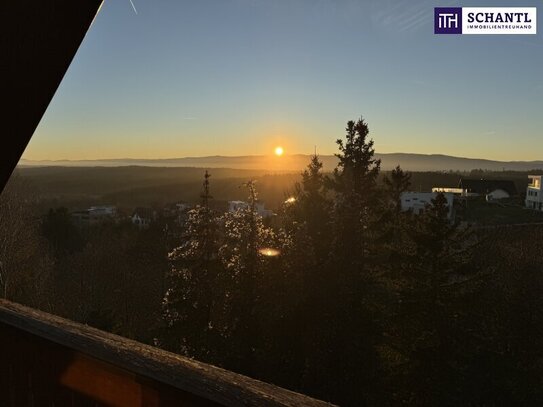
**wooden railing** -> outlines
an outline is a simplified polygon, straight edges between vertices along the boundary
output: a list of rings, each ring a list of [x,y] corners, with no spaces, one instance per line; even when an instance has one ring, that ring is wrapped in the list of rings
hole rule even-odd
[[[231,372],[174,354],[17,304],[0,299],[0,406],[179,406],[330,406],[330,404]]]

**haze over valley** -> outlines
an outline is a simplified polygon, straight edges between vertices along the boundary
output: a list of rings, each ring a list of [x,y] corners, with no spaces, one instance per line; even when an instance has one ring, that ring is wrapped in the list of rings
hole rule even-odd
[[[103,167],[132,166],[169,167],[221,168],[270,171],[274,173],[302,171],[307,165],[310,159],[309,155],[300,154],[286,155],[277,157],[259,155],[249,156],[227,156],[217,155],[201,157],[188,157],[165,159],[138,159],[130,158],[87,160],[33,160],[21,159],[18,166],[36,166]],[[399,165],[407,171],[470,171],[474,169],[481,169],[491,171],[527,171],[539,169],[543,169],[543,160],[531,161],[500,161],[477,158],[468,158],[437,154],[395,153],[376,153],[376,157],[382,160],[381,166],[383,170],[390,170]],[[320,155],[324,171],[332,171],[337,164],[337,158],[332,155]]]

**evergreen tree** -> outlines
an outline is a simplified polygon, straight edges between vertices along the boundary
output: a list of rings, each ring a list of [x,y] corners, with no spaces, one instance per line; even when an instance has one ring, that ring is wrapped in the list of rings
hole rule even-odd
[[[385,176],[384,179],[385,190],[387,195],[391,202],[395,211],[400,213],[401,209],[401,194],[409,189],[411,182],[411,174],[404,172],[398,164],[390,173],[390,176]]]
[[[288,292],[291,297],[285,299],[287,307],[280,311],[285,320],[289,319],[291,324],[297,327],[298,337],[289,339],[290,348],[299,349],[298,357],[292,361],[294,368],[301,370],[299,381],[302,388],[309,389],[314,386],[318,388],[319,377],[324,376],[321,367],[322,351],[326,345],[322,337],[322,316],[330,310],[328,303],[330,286],[329,261],[332,241],[330,232],[332,224],[331,219],[332,202],[329,197],[321,162],[315,153],[303,173],[301,182],[296,184],[294,196],[285,202],[284,209],[286,240],[287,244],[284,251],[285,278],[289,279]]]
[[[376,181],[380,171],[380,160],[374,158],[373,140],[368,139],[369,129],[366,122],[361,118],[357,122],[349,121],[346,128],[346,140],[338,139],[339,153],[335,155],[340,159],[338,165],[328,183],[336,194],[335,211],[335,222],[337,229],[335,235],[336,242],[334,250],[338,254],[338,258],[341,262],[357,269],[356,275],[364,265],[369,253],[370,235],[378,217],[378,198]],[[348,282],[355,290],[358,284],[352,285]]]
[[[401,269],[402,262],[405,262],[408,255],[411,249],[411,241],[409,227],[413,221],[411,212],[406,211],[402,213],[401,202],[401,197],[402,193],[407,192],[410,186],[411,174],[403,171],[399,165],[383,178],[384,189],[382,198],[384,211],[381,220],[381,233],[379,237],[379,242],[381,246],[382,261],[384,268],[390,273],[389,277],[398,278],[397,272]]]
[[[303,235],[311,241],[303,249],[307,258],[310,258],[314,266],[324,263],[328,259],[330,248],[330,235],[332,202],[329,198],[324,175],[322,171],[322,163],[315,153],[311,158],[309,165],[302,173],[302,183],[296,183],[294,196],[290,197],[285,203],[284,208],[285,227],[288,233]]]
[[[210,174],[206,171],[204,176],[203,191],[201,195],[201,204],[189,211],[183,244],[172,251],[169,255],[171,263],[171,287],[167,290],[164,300],[164,317],[167,327],[165,342],[169,346],[184,354],[204,360],[212,360],[213,342],[216,335],[212,318],[213,309],[217,295],[215,283],[216,277],[220,267],[218,256],[219,242],[219,234],[217,228],[217,216],[209,205],[211,199],[209,178]]]
[[[222,217],[221,222],[223,229],[223,241],[219,251],[219,256],[223,267],[222,278],[225,288],[224,306],[225,314],[224,336],[230,350],[227,363],[232,369],[251,375],[256,374],[256,353],[261,335],[257,312],[261,296],[260,292],[265,263],[266,249],[272,250],[275,245],[274,232],[269,228],[265,227],[256,210],[256,206],[258,199],[255,181],[250,181],[243,185],[248,189],[249,194],[247,207],[233,212],[228,212]]]
[[[83,239],[78,229],[72,222],[67,208],[59,208],[55,209],[50,209],[42,223],[42,233],[48,242],[54,255],[57,259],[73,253],[82,249],[84,245]]]
[[[396,349],[409,361],[402,366],[407,370],[397,369],[404,381],[398,386],[409,391],[409,395],[403,393],[399,397],[414,397],[412,402],[416,404],[439,404],[448,399],[447,392],[459,384],[462,366],[459,361],[464,357],[457,353],[458,348],[457,343],[464,340],[469,334],[461,329],[457,317],[460,312],[458,306],[477,272],[471,264],[472,252],[478,241],[471,230],[453,222],[449,215],[450,209],[445,195],[440,192],[422,214],[410,218],[408,238],[412,239],[403,243],[412,250],[404,257],[396,280],[400,299],[398,311],[395,320],[397,324],[389,333],[388,339],[399,341],[391,345]]]
[[[339,162],[331,178],[327,178],[327,184],[333,193],[334,201],[332,220],[334,225],[329,234],[332,241],[332,250],[327,262],[326,271],[328,291],[325,310],[322,316],[320,373],[310,385],[320,398],[331,398],[343,404],[354,403],[355,399],[361,405],[370,402],[370,395],[380,386],[377,375],[379,364],[376,349],[381,333],[379,312],[383,295],[376,279],[379,271],[375,259],[379,221],[382,211],[377,183],[381,162],[374,157],[373,140],[369,139],[369,129],[363,118],[347,123],[345,140],[336,140],[340,151],[337,155]],[[323,371],[342,372],[334,378],[327,377]],[[330,354],[329,349],[335,350]]]

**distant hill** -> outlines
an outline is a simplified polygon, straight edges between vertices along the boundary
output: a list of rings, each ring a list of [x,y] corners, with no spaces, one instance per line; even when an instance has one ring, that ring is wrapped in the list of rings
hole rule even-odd
[[[299,172],[309,163],[309,156],[299,154],[280,157],[254,156],[221,156],[191,157],[164,159],[122,159],[35,161],[22,159],[19,163],[20,167],[37,166],[103,167],[134,166],[169,167],[218,168],[253,170],[263,170],[277,172]],[[491,171],[528,171],[538,169],[543,169],[543,161],[495,161],[491,160],[466,158],[435,154],[387,153],[375,155],[382,160],[382,169],[389,170],[398,165],[409,171],[469,171],[473,169],[481,169]],[[324,171],[330,171],[337,165],[337,157],[330,155],[319,156],[324,164]]]
[[[148,206],[159,207],[177,201],[199,202],[205,170],[201,168],[185,167],[118,166],[114,167],[98,166],[91,167],[61,166],[19,166],[14,175],[24,178],[37,196],[39,196],[43,211],[47,211],[50,207],[66,206],[72,210],[83,209],[93,205],[105,204],[132,209],[139,206]],[[294,183],[301,177],[298,173],[271,174],[265,170],[229,169],[215,168],[211,171],[211,189],[214,202],[246,199],[248,194],[247,189],[242,185],[249,180],[255,180],[258,184],[259,199],[266,203],[266,207],[277,208],[293,190]]]

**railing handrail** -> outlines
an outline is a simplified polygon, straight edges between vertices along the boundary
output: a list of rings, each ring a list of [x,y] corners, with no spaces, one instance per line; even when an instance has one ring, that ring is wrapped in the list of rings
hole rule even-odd
[[[229,371],[125,338],[31,308],[5,300],[0,300],[0,322],[94,358],[139,375],[220,404],[227,406],[294,406],[323,407],[331,404]]]

